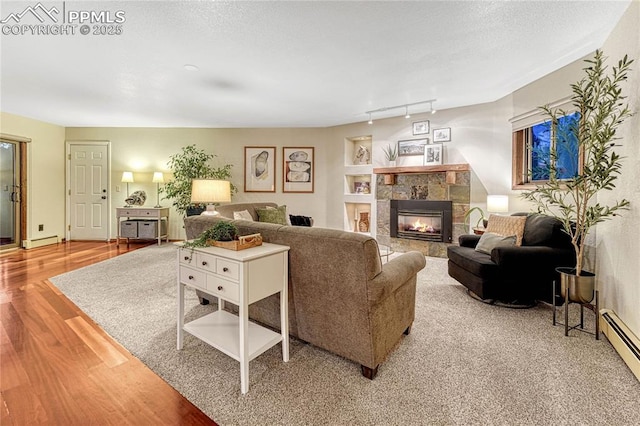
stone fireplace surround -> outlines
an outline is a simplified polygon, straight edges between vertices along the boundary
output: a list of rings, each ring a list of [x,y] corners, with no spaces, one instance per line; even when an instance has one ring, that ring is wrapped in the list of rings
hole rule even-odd
[[[380,243],[392,247],[395,251],[402,252],[413,250],[421,252],[425,255],[435,257],[446,257],[446,249],[449,243],[435,242],[394,238],[390,237],[390,199],[402,200],[419,199],[437,201],[451,200],[453,204],[453,241],[457,242],[459,235],[466,233],[464,226],[464,215],[470,206],[470,189],[471,176],[468,164],[451,164],[453,165],[382,168],[375,168],[376,180],[376,207],[377,211],[376,238]]]

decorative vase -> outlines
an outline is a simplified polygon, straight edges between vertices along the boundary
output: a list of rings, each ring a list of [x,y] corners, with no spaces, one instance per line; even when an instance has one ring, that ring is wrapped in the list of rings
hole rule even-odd
[[[389,160],[389,167],[396,167],[396,160]]]
[[[568,291],[568,299],[573,302],[582,303],[589,303],[594,299],[595,281],[595,274],[585,271],[581,271],[581,275],[577,276],[575,273],[575,268],[565,267],[560,267],[555,270],[560,273],[561,278],[560,282],[561,286],[561,295],[563,299],[565,299]]]
[[[358,228],[360,232],[368,232],[369,230],[369,212],[360,212],[360,218],[358,224]]]

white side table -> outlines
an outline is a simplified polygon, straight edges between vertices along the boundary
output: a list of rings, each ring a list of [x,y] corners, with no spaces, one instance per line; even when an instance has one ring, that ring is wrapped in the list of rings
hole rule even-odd
[[[216,247],[198,248],[179,248],[178,253],[178,274],[177,349],[182,350],[185,331],[240,362],[241,393],[246,394],[249,388],[249,362],[279,342],[282,342],[283,362],[289,361],[288,304],[288,246],[265,243],[260,246],[238,251]],[[249,321],[248,316],[248,306],[253,303],[280,291],[281,334]],[[218,298],[218,310],[188,323],[184,324],[184,293],[185,285],[203,291]],[[240,315],[236,316],[223,309],[225,300],[237,305]]]

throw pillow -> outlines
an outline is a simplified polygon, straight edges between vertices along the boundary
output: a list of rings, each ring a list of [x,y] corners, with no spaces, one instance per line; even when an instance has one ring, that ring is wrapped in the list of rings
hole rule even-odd
[[[486,232],[507,236],[516,235],[516,246],[521,246],[524,232],[524,229],[527,218],[526,216],[504,216],[491,214],[489,217]]]
[[[485,232],[481,237],[475,249],[476,251],[490,255],[492,250],[496,247],[501,246],[514,246],[516,241],[516,236],[512,235],[507,237],[494,233],[489,232]]]
[[[242,211],[237,211],[233,212],[233,216],[234,220],[242,220],[253,221],[253,218],[247,209]]]
[[[271,207],[261,208],[255,208],[260,222],[274,223],[276,224],[287,225],[286,214],[286,205],[275,208]]]

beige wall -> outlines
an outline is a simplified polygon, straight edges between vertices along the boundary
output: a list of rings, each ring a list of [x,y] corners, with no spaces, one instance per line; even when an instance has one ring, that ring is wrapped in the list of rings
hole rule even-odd
[[[27,145],[27,234],[26,239],[36,239],[56,235],[64,239],[65,211],[65,167],[64,154],[65,128],[60,126],[2,112],[0,116],[0,132],[32,139]],[[40,224],[44,226],[44,231],[37,231]]]
[[[111,144],[111,186],[114,190],[111,199],[112,212],[115,207],[124,205],[126,184],[120,182],[123,171],[133,171],[135,183],[129,184],[130,192],[143,189],[147,194],[146,206],[156,205],[156,185],[151,182],[154,171],[164,171],[168,180],[170,175],[167,165],[170,156],[180,151],[180,147],[194,144],[210,153],[217,154],[214,165],[233,164],[232,181],[240,190],[232,197],[233,202],[268,200],[287,205],[289,213],[312,216],[318,226],[327,226],[327,218],[330,214],[327,209],[328,201],[333,191],[328,190],[328,176],[334,173],[335,159],[328,129],[307,128],[227,129],[180,128],[66,128],[66,138],[70,141],[108,140]],[[314,193],[282,193],[282,150],[282,146],[315,146],[315,167],[316,173]],[[243,168],[244,146],[276,146],[276,193],[244,193]],[[181,219],[173,209],[170,216],[169,234],[171,239],[181,239],[185,237]],[[112,218],[112,238],[116,235],[115,218]],[[170,201],[161,199],[161,205],[170,206]],[[114,191],[118,185],[121,192]]]
[[[626,54],[636,60],[632,65],[633,71],[624,89],[631,107],[637,113],[620,128],[621,146],[618,152],[624,157],[621,177],[616,183],[616,188],[612,191],[605,191],[597,200],[603,204],[608,204],[625,197],[631,201],[630,210],[613,220],[597,225],[597,273],[598,287],[602,296],[602,307],[612,309],[639,338],[640,336],[640,241],[640,166],[640,31],[637,26],[640,21],[640,2],[634,1],[603,46],[604,54],[609,57],[609,66],[613,65]]]

